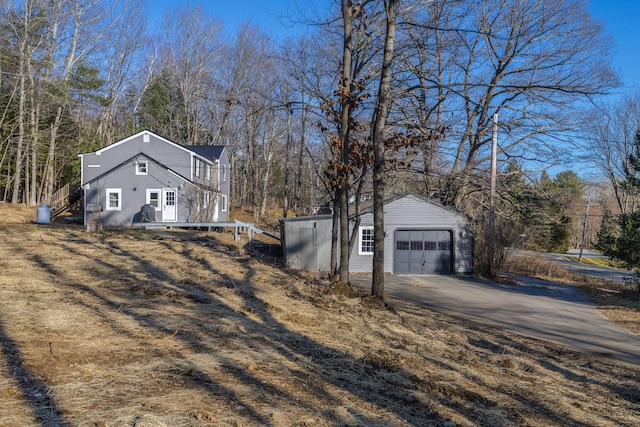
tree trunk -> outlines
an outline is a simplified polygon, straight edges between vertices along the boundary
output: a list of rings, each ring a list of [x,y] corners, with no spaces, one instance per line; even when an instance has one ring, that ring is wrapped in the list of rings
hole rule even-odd
[[[338,268],[338,257],[339,237],[340,215],[340,207],[339,203],[340,195],[339,196],[340,190],[337,190],[334,196],[333,203],[332,228],[331,254],[330,261],[330,269],[331,277],[335,279],[337,274]]]
[[[283,200],[283,218],[287,218],[289,209],[290,190],[290,186],[289,159],[291,144],[291,119],[292,111],[290,105],[287,105],[287,133],[285,149],[284,171]]]
[[[22,176],[21,176],[23,160],[24,127],[25,107],[25,76],[24,63],[22,63],[20,68],[19,83],[20,89],[19,89],[18,114],[17,121],[18,119],[18,132],[16,152],[16,159],[15,172],[13,178],[13,185],[11,203],[16,204],[20,201],[19,195]]]
[[[348,184],[347,182],[340,193],[340,254],[339,277],[339,282],[346,284],[349,282],[349,229],[348,206]]]
[[[348,190],[349,184],[347,166],[349,163],[349,149],[351,106],[351,87],[352,37],[353,17],[352,2],[349,0],[342,0],[343,34],[342,80],[340,84],[341,88],[341,96],[340,139],[342,143],[341,160],[344,167],[342,171],[344,182],[338,192],[338,196],[337,200],[340,208],[340,250],[339,281],[343,283],[348,283],[349,279],[348,250],[349,239],[348,226]]]
[[[38,164],[37,153],[39,141],[39,128],[40,112],[42,100],[36,91],[36,82],[35,73],[33,69],[31,60],[27,60],[27,70],[29,77],[29,91],[31,108],[30,115],[30,131],[31,135],[30,148],[31,160],[30,164],[31,172],[29,185],[26,192],[27,196],[25,199],[31,207],[37,205],[37,192]],[[27,183],[28,178],[25,176],[25,183]]]
[[[301,123],[301,127],[300,144],[297,161],[296,174],[296,185],[295,192],[294,211],[296,215],[300,215],[302,202],[301,200],[302,192],[302,179],[303,157],[306,142],[305,137],[306,128],[305,124],[306,116],[306,109],[304,105],[304,97],[303,99],[303,103]],[[310,200],[313,201],[313,198]]]
[[[65,88],[63,99],[57,109],[55,119],[50,128],[50,137],[45,174],[46,178],[45,200],[49,200],[54,191],[55,181],[55,157],[58,131],[61,125],[64,111],[69,101],[69,93],[66,87]],[[76,54],[83,9],[78,0],[74,1],[73,24],[73,29],[72,36],[70,41],[71,45],[65,60],[65,68],[62,83],[66,84],[73,73],[73,69],[76,62]],[[51,46],[49,50],[51,58],[53,56],[55,41],[57,37],[58,23],[59,15],[57,15],[50,37]],[[48,79],[48,70],[47,75],[44,79]]]
[[[374,200],[373,204],[374,228],[374,243],[372,289],[372,295],[378,298],[383,304],[384,300],[384,240],[385,236],[384,223],[384,205],[385,179],[384,175],[385,155],[385,133],[386,121],[392,101],[390,90],[391,71],[393,58],[398,4],[401,0],[389,0],[385,5],[387,21],[383,60],[379,85],[373,135],[374,160],[373,171],[373,184]]]

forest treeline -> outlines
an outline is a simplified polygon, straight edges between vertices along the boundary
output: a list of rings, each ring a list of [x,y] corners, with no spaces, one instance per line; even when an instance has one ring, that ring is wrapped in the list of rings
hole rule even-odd
[[[257,217],[273,206],[286,215],[308,214],[332,200],[336,179],[345,181],[352,200],[366,198],[371,192],[372,142],[386,31],[386,1],[347,1],[353,16],[348,80],[342,75],[344,51],[343,3],[337,0],[321,13],[306,14],[305,3],[284,20],[307,29],[288,39],[272,40],[264,28],[248,23],[234,30],[224,26],[224,17],[217,17],[192,4],[175,8],[160,23],[149,21],[151,3],[134,0],[9,0],[0,2],[0,201],[33,205],[47,202],[57,187],[80,180],[78,154],[96,150],[145,128],[180,144],[226,145],[232,165],[232,205],[252,209]],[[601,24],[592,19],[583,0],[428,0],[393,1],[398,13],[388,95],[390,102],[384,121],[386,193],[415,192],[462,211],[482,224],[486,215],[493,117],[499,114],[498,185],[500,222],[516,236],[534,236],[527,242],[536,248],[552,249],[572,243],[567,231],[581,204],[585,183],[570,171],[552,178],[541,171],[575,155],[582,133],[594,134],[593,106],[620,84],[607,59],[613,47]],[[346,92],[350,95],[349,156],[345,164],[341,116]]]

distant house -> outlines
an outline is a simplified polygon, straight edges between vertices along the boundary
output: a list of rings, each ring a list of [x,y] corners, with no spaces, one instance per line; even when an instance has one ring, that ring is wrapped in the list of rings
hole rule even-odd
[[[388,273],[401,274],[451,274],[472,272],[472,237],[467,219],[459,213],[414,194],[405,194],[386,199],[384,207],[385,237],[385,248],[384,271]],[[315,216],[288,218],[281,221],[283,254],[285,258],[285,263],[289,268],[316,271],[330,271],[330,259],[332,215],[317,215]],[[350,222],[350,233],[357,233],[357,240],[349,259],[350,272],[371,272],[373,257],[373,213],[370,207],[364,209],[360,217],[361,221],[358,228],[354,230],[354,217]]]
[[[82,169],[81,183],[84,194],[85,212],[85,224],[87,220],[87,210],[99,210],[103,226],[127,226],[139,220],[143,205],[151,205],[155,214],[155,222],[228,222],[230,165],[227,150],[222,146],[183,146],[145,130],[94,152],[80,154]]]

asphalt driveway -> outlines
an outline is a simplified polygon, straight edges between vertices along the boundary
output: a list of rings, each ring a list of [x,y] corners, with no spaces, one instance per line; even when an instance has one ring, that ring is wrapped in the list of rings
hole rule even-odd
[[[523,277],[517,277],[517,285],[503,284],[462,276],[420,275],[385,275],[385,291],[387,295],[411,301],[437,311],[525,335],[550,341],[572,350],[595,356],[606,357],[640,365],[640,337],[618,327],[599,314],[579,288]],[[356,286],[369,290],[371,286],[371,276],[351,277],[352,283]]]
[[[543,253],[539,252],[523,251],[517,250],[513,252],[515,256],[522,252],[535,256],[541,256],[561,265],[565,268],[573,272],[606,280],[622,283],[632,279],[635,275],[632,271],[598,266],[578,262],[579,250],[572,249],[565,254]],[[592,251],[584,250],[583,256],[591,258],[604,258],[602,255]]]

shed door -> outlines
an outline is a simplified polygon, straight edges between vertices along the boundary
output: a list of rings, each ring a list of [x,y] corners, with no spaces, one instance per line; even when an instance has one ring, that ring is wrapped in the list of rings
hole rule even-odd
[[[164,188],[163,191],[163,198],[162,221],[165,222],[175,222],[177,219],[177,205],[176,201],[177,195],[177,190],[170,188]]]
[[[452,253],[453,248],[452,241],[452,232],[447,230],[399,230],[395,232],[394,274],[450,274],[452,271],[452,262],[453,258]]]
[[[314,227],[305,227],[299,229],[299,239],[298,241],[300,245],[299,258],[300,269],[312,271],[317,271],[317,235],[314,223]]]

